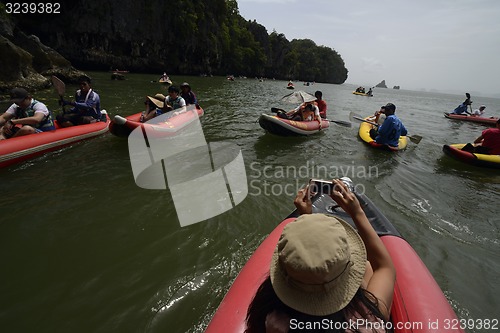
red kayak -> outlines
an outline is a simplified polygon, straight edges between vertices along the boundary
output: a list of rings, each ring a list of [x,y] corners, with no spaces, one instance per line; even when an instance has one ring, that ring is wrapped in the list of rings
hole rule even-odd
[[[322,119],[322,126],[320,130],[319,125],[319,121],[297,121],[280,118],[279,117],[265,114],[262,114],[259,119],[259,123],[262,128],[268,132],[274,134],[282,136],[306,136],[314,134],[327,129],[330,125],[330,122],[328,120]]]
[[[110,120],[105,111],[103,109],[102,113],[106,120],[90,124],[61,128],[56,120],[55,122],[56,130],[7,139],[0,142],[0,167],[5,167],[43,154],[47,152],[56,150],[74,143],[80,141],[92,138],[107,132]]]
[[[456,315],[439,286],[421,259],[411,246],[371,201],[364,194],[356,194],[366,215],[389,252],[396,268],[396,281],[390,323],[394,329],[394,333],[408,333],[412,332],[427,333],[435,333],[452,332],[463,333]],[[249,305],[258,288],[269,272],[269,268],[273,253],[282,231],[287,224],[295,220],[298,215],[295,211],[279,224],[255,251],[241,271],[218,308],[207,329],[206,333],[243,333],[246,327],[245,319]],[[352,219],[344,211],[331,207],[336,207],[336,203],[327,195],[319,195],[313,198],[313,213],[323,213],[338,216],[354,226]],[[450,323],[458,323],[456,326]]]
[[[153,118],[150,122],[144,123],[140,122],[141,112],[132,115],[125,118],[118,115],[116,115],[110,125],[109,129],[112,134],[121,137],[128,137],[131,132],[136,128],[140,126],[146,127],[150,127],[163,135],[173,134],[191,123],[191,122],[200,117],[204,114],[204,110],[200,107],[193,106],[188,106],[187,111],[178,114],[172,113],[172,117],[168,118],[166,121],[155,123]]]
[[[489,118],[477,116],[464,115],[460,115],[449,113],[444,113],[444,117],[451,119],[467,121],[474,122],[487,125],[495,126],[495,125],[499,118],[497,117],[491,117]]]

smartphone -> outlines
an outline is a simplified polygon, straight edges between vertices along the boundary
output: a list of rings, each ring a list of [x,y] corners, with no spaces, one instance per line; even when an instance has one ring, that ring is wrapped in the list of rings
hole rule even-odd
[[[309,189],[310,192],[315,193],[327,194],[331,194],[335,186],[332,181],[328,181],[317,179],[310,179],[309,184],[310,184]],[[351,179],[347,177],[343,177],[339,179],[346,185],[346,187],[352,192],[354,192],[354,186]]]
[[[309,191],[312,193],[331,194],[332,191],[334,187],[334,185],[332,181],[328,181],[317,179],[310,179],[309,182]]]

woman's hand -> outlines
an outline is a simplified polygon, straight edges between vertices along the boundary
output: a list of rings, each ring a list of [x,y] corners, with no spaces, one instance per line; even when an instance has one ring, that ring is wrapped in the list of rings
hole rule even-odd
[[[296,207],[300,215],[305,214],[312,214],[312,202],[310,197],[309,186],[308,184],[305,188],[299,190],[294,200],[294,204]]]
[[[364,214],[359,202],[355,194],[351,192],[348,188],[342,181],[338,179],[334,179],[333,182],[334,186],[331,194],[330,195],[333,200],[346,212],[352,217],[360,212]]]

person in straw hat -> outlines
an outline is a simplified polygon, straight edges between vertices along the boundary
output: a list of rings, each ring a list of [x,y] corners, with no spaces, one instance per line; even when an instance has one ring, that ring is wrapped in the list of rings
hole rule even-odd
[[[144,103],[146,107],[145,111],[142,113],[140,121],[145,122],[163,113],[164,105],[164,101],[166,97],[162,94],[158,93],[153,96],[146,96],[146,99]]]
[[[389,319],[395,281],[395,269],[389,254],[382,242],[369,222],[356,197],[340,180],[334,180],[334,189],[330,195],[344,211],[352,217],[358,231],[340,218],[321,214],[311,214],[312,206],[308,187],[299,191],[294,203],[298,210],[302,215],[285,227],[276,248],[271,262],[269,275],[260,286],[249,307],[246,319],[246,333],[285,333],[291,331],[337,332],[386,332],[382,322]]]

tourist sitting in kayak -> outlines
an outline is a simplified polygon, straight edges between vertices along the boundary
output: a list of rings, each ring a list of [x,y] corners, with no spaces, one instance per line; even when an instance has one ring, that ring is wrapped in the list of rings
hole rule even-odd
[[[500,118],[496,123],[495,128],[490,128],[483,131],[482,133],[474,142],[475,146],[469,143],[462,148],[462,150],[473,153],[485,154],[494,155],[500,155]]]
[[[317,98],[315,102],[318,107],[321,118],[326,119],[327,105],[327,103],[322,99],[322,95],[323,95],[321,91],[316,91],[314,95]]]
[[[93,123],[101,120],[100,96],[91,88],[91,79],[86,76],[79,77],[80,89],[76,91],[74,101],[61,100],[63,107],[67,105],[73,106],[69,112],[64,112],[56,117],[57,120],[62,127],[68,127],[78,125]]]
[[[180,97],[181,96],[185,101],[187,106],[188,105],[194,105],[199,106],[195,93],[192,90],[190,86],[187,82],[185,82],[180,85],[181,91]]]
[[[277,116],[281,118],[286,119],[297,121],[319,121],[319,127],[321,130],[321,118],[318,106],[316,106],[314,102],[305,102],[287,113],[283,112],[277,112]]]
[[[165,72],[160,76],[159,80],[162,81],[169,81],[170,79],[166,72]]]
[[[159,115],[163,114],[164,105],[164,101],[166,97],[162,94],[157,94],[153,97],[149,96],[146,96],[146,99],[144,103],[146,107],[146,109],[142,114],[140,118],[140,122],[145,122]]]
[[[322,214],[312,214],[312,205],[308,188],[300,190],[294,202],[301,216],[284,227],[271,262],[269,273],[257,291],[248,309],[246,319],[247,327],[245,333],[278,332],[288,332],[296,327],[303,331],[316,331],[310,328],[322,327],[324,331],[345,331],[333,328],[349,326],[350,319],[356,326],[352,331],[371,332],[386,332],[383,323],[389,320],[393,297],[396,273],[391,257],[381,240],[369,222],[356,196],[339,180],[334,180],[334,188],[330,196],[346,212],[352,217],[358,231],[339,218]],[[326,322],[330,324],[329,330],[320,325]]]
[[[465,113],[470,114],[467,110],[467,109],[472,103],[472,101],[470,99],[471,97],[469,93],[466,93],[466,100],[451,112],[451,114],[460,114],[458,115]]]
[[[55,128],[51,112],[48,109],[46,105],[36,100],[23,88],[14,88],[10,93],[10,99],[13,104],[0,116],[0,140],[48,131],[55,130]]]
[[[486,107],[485,105],[481,105],[479,108],[479,109],[474,110],[471,115],[474,116],[479,117],[483,116],[483,115],[485,111],[484,111]]]
[[[383,123],[376,129],[370,130],[370,137],[375,140],[376,143],[387,145],[393,147],[398,147],[399,140],[400,136],[407,136],[407,131],[399,118],[395,114],[396,107],[393,103],[388,103],[385,107],[385,112],[386,118]]]
[[[165,103],[164,108],[164,112],[173,111],[177,112],[175,113],[180,113],[186,111],[186,101],[180,96],[180,92],[178,88],[174,86],[170,86],[168,89],[168,95],[165,100],[164,103]]]

